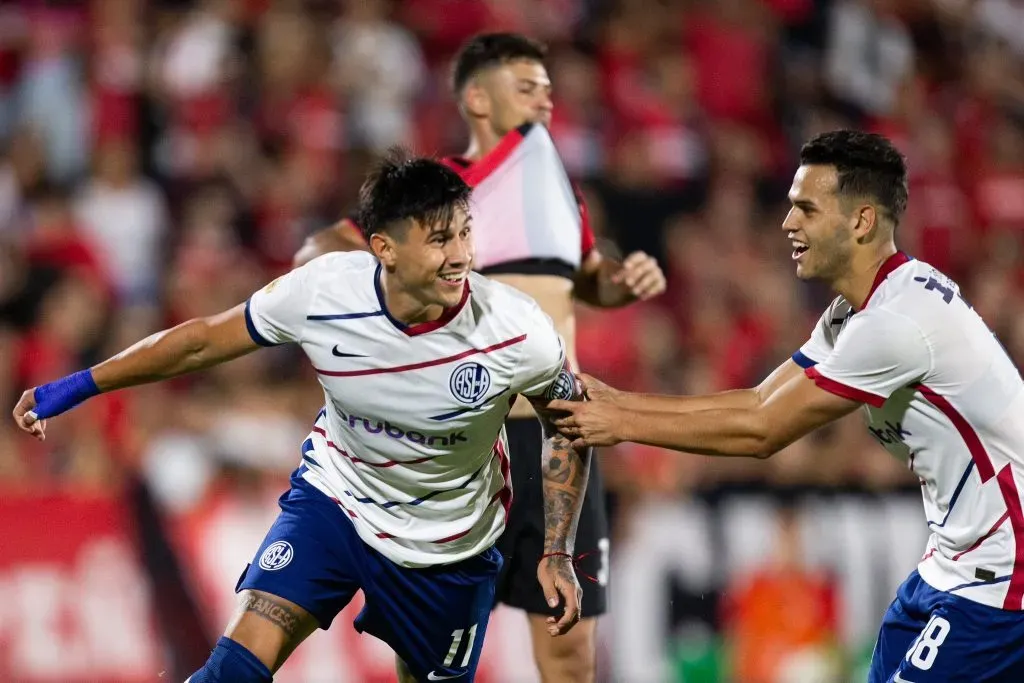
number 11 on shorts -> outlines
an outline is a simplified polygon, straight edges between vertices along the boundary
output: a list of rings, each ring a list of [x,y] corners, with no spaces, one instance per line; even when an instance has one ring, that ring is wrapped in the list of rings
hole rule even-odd
[[[454,661],[459,649],[465,630],[466,629],[458,629],[452,632],[452,643],[443,664],[446,667],[450,667]],[[477,624],[473,624],[469,631],[469,636],[468,641],[460,667],[464,668],[468,666],[474,646],[477,629]]]
[[[904,658],[920,670],[928,670],[932,667],[938,654],[938,649],[949,634],[951,626],[947,620],[935,614],[930,620]]]

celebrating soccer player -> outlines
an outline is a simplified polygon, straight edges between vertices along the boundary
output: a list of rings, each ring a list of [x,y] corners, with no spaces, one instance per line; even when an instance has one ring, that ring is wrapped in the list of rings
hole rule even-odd
[[[1024,490],[1024,386],[1018,371],[982,319],[961,296],[958,286],[941,272],[895,249],[894,233],[909,198],[904,158],[884,137],[839,130],[817,136],[804,146],[789,197],[792,207],[781,228],[792,243],[798,278],[823,280],[837,293],[804,346],[755,388],[694,397],[628,394],[583,378],[592,403],[557,402],[549,407],[569,413],[555,421],[577,447],[632,441],[706,455],[768,457],[809,432],[860,408],[875,439],[919,477],[931,538],[916,571],[902,584],[882,623],[871,666],[870,683],[971,681],[978,683],[1024,682],[1024,515],[1020,491]]]
[[[552,86],[544,63],[546,47],[517,33],[480,34],[463,46],[454,63],[452,87],[471,137],[465,155],[444,159],[474,187],[473,207],[477,249],[475,270],[529,294],[552,319],[566,341],[569,358],[575,366],[574,298],[599,307],[615,307],[654,297],[665,291],[665,277],[654,258],[637,251],[620,263],[597,250],[582,199],[570,184],[546,129],[552,117]],[[583,620],[567,637],[556,639],[544,637],[551,610],[532,575],[535,559],[541,555],[544,519],[539,450],[544,442],[530,403],[519,399],[513,407],[506,425],[513,459],[512,478],[515,495],[508,527],[498,546],[507,560],[498,583],[497,601],[527,612],[536,663],[545,683],[589,683],[595,679],[595,619],[607,609],[609,538],[600,472],[595,468],[591,473],[576,543],[596,579],[583,582]],[[366,248],[355,225],[347,220],[311,236],[295,258],[298,264],[328,251]]]
[[[267,346],[298,343],[317,371],[326,401],[301,449],[301,461],[280,501],[281,512],[239,581],[240,607],[203,668],[190,676],[190,683],[252,683],[269,681],[291,652],[317,627],[325,629],[360,589],[366,604],[354,626],[387,642],[396,652],[401,683],[474,678],[504,557],[493,545],[507,525],[511,498],[510,459],[503,424],[514,398],[526,395],[544,424],[544,450],[537,455],[544,500],[543,546],[531,570],[553,614],[545,620],[546,633],[561,636],[579,620],[581,592],[573,567],[574,539],[588,476],[588,455],[574,450],[544,416],[548,400],[579,398],[566,349],[550,319],[529,296],[471,272],[473,241],[467,205],[471,190],[457,173],[436,161],[395,156],[384,161],[362,190],[359,223],[373,254],[355,252],[326,255],[273,281],[236,308],[153,335],[95,367],[25,392],[13,412],[20,429],[45,439],[46,420],[97,394],[208,368]]]

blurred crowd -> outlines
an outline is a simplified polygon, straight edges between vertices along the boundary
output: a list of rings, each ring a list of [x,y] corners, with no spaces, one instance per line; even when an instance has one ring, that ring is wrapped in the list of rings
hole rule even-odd
[[[396,142],[428,154],[459,153],[467,139],[448,85],[450,58],[464,40],[478,31],[517,30],[548,42],[556,105],[551,129],[571,174],[581,183],[601,242],[613,254],[643,249],[657,256],[670,276],[670,290],[660,301],[615,311],[579,310],[580,365],[616,386],[694,394],[751,385],[800,346],[830,297],[821,287],[796,281],[781,223],[799,146],[809,135],[841,126],[884,132],[906,153],[912,174],[910,207],[896,237],[903,248],[954,276],[1016,360],[1024,359],[1024,286],[1020,237],[1024,220],[1024,6],[1015,0],[84,0],[9,0],[0,6],[0,402],[10,408],[22,390],[96,362],[158,329],[234,306],[287,267],[304,237],[350,211],[361,176],[374,155]],[[189,511],[224,486],[262,482],[279,489],[322,398],[314,377],[294,350],[275,348],[180,381],[102,396],[57,421],[42,444],[13,432],[11,420],[0,421],[0,483],[105,490],[141,473],[170,511]],[[602,457],[608,480],[623,502],[656,489],[665,495],[737,484],[888,490],[916,483],[878,448],[855,418],[800,442],[768,462],[719,462],[624,445]]]

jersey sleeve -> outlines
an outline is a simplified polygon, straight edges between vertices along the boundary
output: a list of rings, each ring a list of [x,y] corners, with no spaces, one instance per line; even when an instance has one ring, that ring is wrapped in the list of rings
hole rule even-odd
[[[565,352],[565,347],[550,318],[537,307],[531,317],[534,321],[524,341],[519,364],[516,369],[512,387],[515,392],[529,397],[553,399],[570,399],[575,393],[576,379]]]
[[[300,342],[306,323],[306,316],[315,293],[311,284],[313,269],[307,264],[277,278],[253,294],[245,304],[245,318],[249,334],[256,343],[262,346],[271,346],[291,342]]]
[[[824,312],[814,327],[810,337],[792,356],[792,360],[805,369],[812,367],[821,362],[831,354],[833,347],[830,337],[830,327],[834,309],[834,305],[830,305]]]
[[[931,371],[931,350],[926,338],[919,326],[910,317],[881,309],[869,309],[856,314],[843,331],[830,355],[818,364],[805,370],[805,374],[821,388],[837,395],[879,407],[897,390],[920,381]]]

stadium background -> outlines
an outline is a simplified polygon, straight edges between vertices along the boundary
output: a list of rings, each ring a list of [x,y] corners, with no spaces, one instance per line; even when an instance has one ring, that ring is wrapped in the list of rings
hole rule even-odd
[[[427,154],[461,152],[466,139],[447,86],[447,61],[464,38],[483,30],[518,30],[550,42],[556,106],[552,131],[572,175],[581,183],[605,249],[654,253],[670,275],[669,293],[654,302],[617,311],[578,311],[582,367],[622,388],[693,393],[747,386],[801,345],[829,295],[795,279],[780,224],[800,142],[817,132],[847,125],[886,133],[907,155],[912,176],[910,208],[897,236],[903,248],[952,274],[1019,363],[1024,356],[1024,295],[1020,236],[1024,221],[1024,6],[1018,0],[407,0],[391,3],[375,0],[6,0],[0,10],[0,404],[11,408],[21,390],[90,364],[161,327],[231,307],[285,268],[304,236],[343,215],[373,154],[398,141]],[[97,398],[56,422],[43,445],[14,432],[10,419],[0,420],[0,680],[34,682],[181,680],[201,663],[231,610],[233,582],[277,511],[275,504],[321,396],[313,376],[293,351],[273,349],[201,375]],[[768,462],[720,462],[623,445],[600,455],[614,508],[612,615],[601,623],[602,680],[764,683],[860,681],[884,606],[923,548],[926,531],[915,482],[853,418],[791,446]],[[351,608],[328,634],[317,633],[277,677],[278,681],[389,681],[390,653],[350,629]],[[491,622],[481,680],[496,683],[533,681],[522,622],[503,611]],[[583,563],[589,574],[605,570],[596,554]]]

